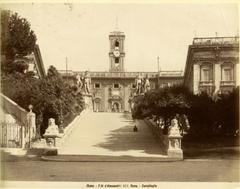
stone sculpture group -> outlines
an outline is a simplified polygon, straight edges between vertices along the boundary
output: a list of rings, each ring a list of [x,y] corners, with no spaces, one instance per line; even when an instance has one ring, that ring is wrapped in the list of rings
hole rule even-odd
[[[80,74],[77,74],[76,77],[76,83],[79,91],[82,92],[83,89],[83,93],[86,94],[90,94],[90,88],[91,80],[90,75],[88,71],[86,71],[84,77],[81,77]]]
[[[147,74],[145,78],[144,78],[139,75],[138,75],[135,80],[136,91],[136,95],[142,94],[149,91],[150,89],[150,82]]]

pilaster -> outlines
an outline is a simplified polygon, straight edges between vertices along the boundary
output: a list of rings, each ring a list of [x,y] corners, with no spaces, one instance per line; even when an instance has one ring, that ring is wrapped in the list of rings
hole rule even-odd
[[[214,63],[214,78],[215,92],[219,91],[220,89],[221,75],[221,67],[220,63],[216,63],[215,65]]]
[[[199,93],[199,89],[200,75],[200,65],[196,63],[193,65],[193,92],[194,94],[198,94]]]

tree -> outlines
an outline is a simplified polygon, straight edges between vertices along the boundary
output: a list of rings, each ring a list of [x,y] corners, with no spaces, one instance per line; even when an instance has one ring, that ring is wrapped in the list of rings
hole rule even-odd
[[[190,112],[188,115],[191,127],[189,132],[193,135],[204,136],[211,135],[213,132],[215,125],[217,125],[217,121],[219,118],[217,117],[216,106],[215,102],[207,93],[203,93],[199,95],[193,95],[190,100],[191,102],[191,107]]]
[[[30,54],[34,51],[34,49],[37,38],[33,31],[30,28],[30,24],[25,18],[21,18],[16,12],[15,14],[11,15],[9,19],[4,19],[4,22],[8,22],[3,24],[3,25],[8,29],[4,32],[8,34],[4,36],[4,39],[1,44],[2,48],[1,52],[3,52],[6,58],[2,59],[1,66],[2,73],[3,72],[10,73],[14,72],[18,72],[23,73],[28,68],[28,64],[26,58],[23,57]]]
[[[188,95],[190,94],[184,87],[180,86],[173,86],[175,87],[170,87],[162,88],[154,90],[147,92],[144,96],[140,96],[135,98],[135,103],[132,114],[134,118],[143,118],[150,117],[148,118],[154,117],[158,120],[161,118],[164,122],[164,128],[167,129],[171,123],[171,119],[172,119],[178,114],[180,115],[187,114],[190,107],[190,104],[188,100]]]
[[[37,79],[26,74],[22,74],[18,72],[10,74],[4,74],[1,81],[2,85],[2,92],[17,103],[23,108],[28,109],[28,105],[32,104],[34,108],[33,109],[37,116],[37,124],[39,128],[40,126],[41,135],[43,135],[48,125],[48,119],[53,117],[56,121],[57,126],[61,124],[63,119],[63,127],[67,125],[71,120],[83,110],[83,103],[82,99],[81,94],[75,94],[75,92],[70,85],[61,78],[55,67],[51,66],[48,71],[48,73],[53,73],[55,74],[50,74],[46,77],[41,79]]]
[[[48,78],[60,78],[61,77],[57,70],[54,66],[51,65],[48,70],[47,75]]]
[[[33,52],[37,38],[33,30],[30,29],[30,23],[24,18],[22,18],[16,13],[10,17],[8,25],[9,33],[9,38],[7,42],[7,47],[6,56],[11,59],[12,59],[16,56],[22,57],[27,55]]]
[[[219,127],[219,134],[228,135],[235,135],[238,129],[238,133],[239,131],[239,87],[238,87],[231,92],[232,93],[227,94],[223,94],[219,95],[219,99],[216,102],[216,110],[217,123]]]

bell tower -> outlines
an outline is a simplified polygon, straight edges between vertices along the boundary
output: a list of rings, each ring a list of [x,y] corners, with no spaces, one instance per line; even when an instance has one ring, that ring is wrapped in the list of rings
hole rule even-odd
[[[112,31],[109,36],[110,46],[109,59],[110,63],[110,67],[109,71],[112,72],[124,72],[124,60],[125,56],[124,47],[125,34],[123,32],[117,31]]]

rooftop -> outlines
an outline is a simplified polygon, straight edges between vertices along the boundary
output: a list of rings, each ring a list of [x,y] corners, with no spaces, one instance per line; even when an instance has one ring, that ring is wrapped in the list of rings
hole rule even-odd
[[[118,31],[112,31],[114,32],[110,32],[110,36],[121,35],[125,35],[124,32]]]
[[[160,71],[159,73],[157,72],[106,72],[96,71],[94,72],[90,71],[90,77],[95,78],[135,78],[139,75],[143,77],[145,77],[147,74],[149,78],[156,78],[157,76],[162,77],[181,77],[183,76],[183,72],[181,71]],[[66,73],[66,70],[58,70],[59,73],[63,76],[68,76],[72,77],[78,74],[84,76],[85,72],[86,71],[76,71],[68,70]]]
[[[235,44],[238,45],[239,43],[239,36],[234,36],[236,37],[214,37],[198,38],[194,38],[193,41],[193,45],[231,45]]]

